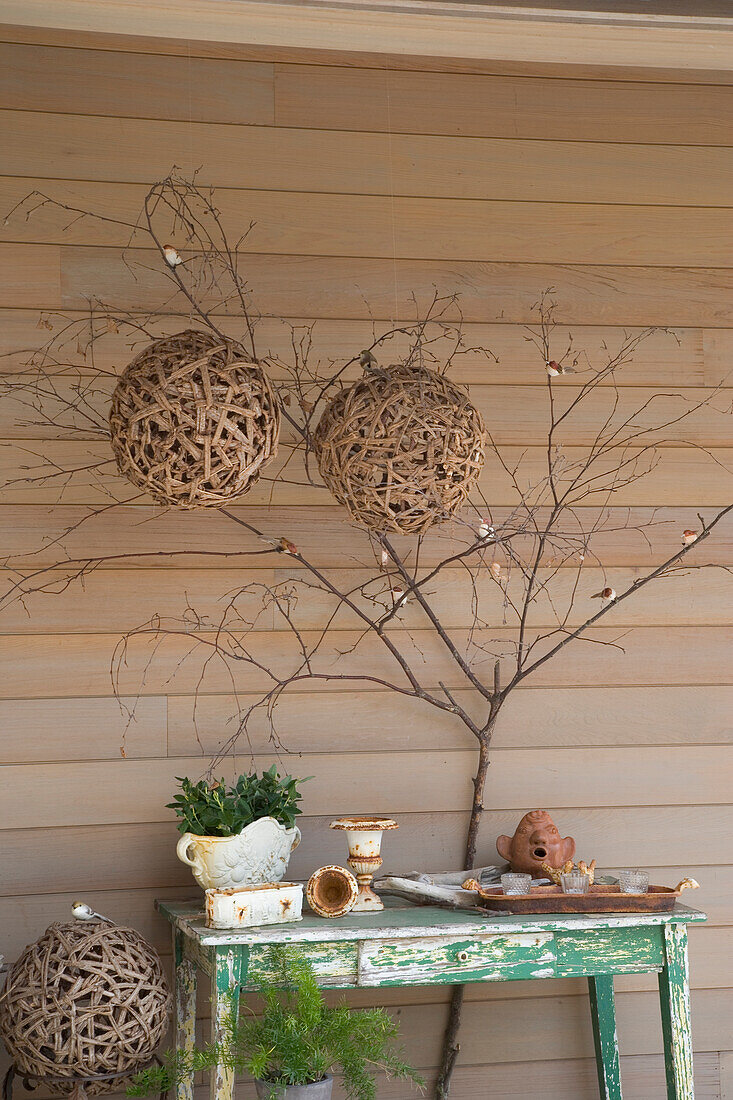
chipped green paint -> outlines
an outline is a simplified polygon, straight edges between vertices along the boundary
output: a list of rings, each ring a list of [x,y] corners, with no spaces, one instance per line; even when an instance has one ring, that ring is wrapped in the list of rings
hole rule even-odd
[[[206,927],[202,907],[191,903],[159,902],[157,906],[160,912],[203,946],[248,945],[290,943],[319,943],[355,941],[439,935],[454,933],[458,935],[523,932],[530,930],[557,931],[662,926],[668,923],[705,921],[705,915],[678,903],[672,913],[626,914],[575,914],[520,917],[483,911],[452,911],[430,906],[391,905],[388,898],[384,911],[359,914],[352,913],[335,920],[327,920],[306,912],[301,922],[239,930],[217,930]]]
[[[192,1052],[195,1044],[197,977],[196,965],[186,956],[184,934],[177,929],[173,930],[173,943],[175,974],[175,1014],[176,1048],[180,1051]],[[176,1082],[176,1100],[193,1100],[194,1078],[193,1073],[187,1073]]]
[[[211,1034],[213,1043],[225,1046],[228,1033],[238,1019],[240,988],[247,975],[248,954],[246,950],[229,947],[215,949],[211,989]],[[219,1062],[210,1070],[210,1100],[232,1100],[234,1087],[234,1071],[232,1067]]]
[[[529,932],[524,934],[487,936],[462,939],[436,937],[378,942],[370,941],[360,944],[358,984],[362,986],[394,986],[404,984],[445,984],[484,981],[499,981],[554,976],[555,970],[554,934],[548,932]]]
[[[664,1042],[668,1100],[694,1100],[694,1093],[690,1009],[689,979],[687,949],[687,933],[685,925],[667,925],[664,930],[665,956],[666,967],[659,975],[659,988]]]
[[[609,974],[598,974],[588,978],[589,995],[600,1096],[602,1100],[622,1100],[619,1053],[613,982],[613,976]]]
[[[585,931],[569,931],[556,934],[557,946],[557,977],[583,976],[607,972],[616,974],[642,972],[659,969],[664,965],[663,931],[659,926],[627,929],[593,929]]]
[[[182,932],[184,939],[183,951],[186,958],[199,970],[200,970],[209,977],[213,977],[213,958],[214,952],[212,948],[207,946],[203,946],[197,939],[186,934],[185,926],[176,925],[177,930]]]
[[[520,918],[510,915],[388,904],[384,911],[328,920],[307,914],[301,923],[228,931],[206,929],[201,908],[184,903],[157,903],[175,929],[178,1036],[181,1043],[190,1042],[189,1018],[195,1015],[195,966],[212,976],[212,1025],[214,1038],[238,1009],[239,989],[249,987],[266,974],[263,962],[266,947],[275,944],[295,944],[311,958],[321,985],[341,987],[443,984],[588,975],[601,1100],[621,1100],[612,974],[662,969],[659,977],[669,1100],[693,1100],[686,924],[706,920],[705,915],[679,904],[669,913],[644,914],[552,915]],[[233,1100],[233,1077],[225,1067],[217,1067],[211,1078],[211,1100]],[[183,1092],[176,1100],[192,1100],[189,1092]]]
[[[305,943],[299,945],[299,950],[311,964],[321,985],[331,987],[351,987],[357,984],[358,943],[338,944],[334,943],[322,944]],[[273,975],[266,947],[250,949],[249,965],[246,988],[254,988],[258,982],[264,979],[272,979]]]

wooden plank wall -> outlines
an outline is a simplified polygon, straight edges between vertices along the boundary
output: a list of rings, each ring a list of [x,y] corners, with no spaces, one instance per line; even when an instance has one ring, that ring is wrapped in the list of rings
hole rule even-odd
[[[177,56],[5,43],[0,45],[1,209],[35,187],[122,215],[135,210],[145,186],[177,164],[218,186],[226,219],[258,223],[244,244],[267,347],[281,347],[288,334],[274,318],[318,320],[316,343],[327,355],[353,355],[372,325],[407,317],[411,294],[459,291],[471,341],[491,347],[499,362],[468,356],[459,367],[498,438],[517,451],[537,447],[544,377],[523,336],[539,291],[553,285],[566,323],[592,356],[640,326],[671,326],[677,339],[658,334],[643,346],[620,400],[637,403],[658,387],[699,394],[728,376],[733,348],[733,91],[731,87],[321,66]],[[602,647],[580,648],[516,697],[497,734],[480,859],[494,859],[493,839],[534,805],[545,805],[604,867],[647,865],[657,880],[672,883],[688,872],[700,880],[710,924],[692,931],[693,1022],[700,1100],[719,1098],[731,1077],[733,824],[731,798],[732,606],[729,574],[704,568],[620,608],[609,632],[631,627],[625,655]],[[218,570],[196,557],[165,569],[140,561],[96,572],[80,590],[37,601],[2,620],[2,861],[0,917],[4,950],[11,957],[81,894],[103,912],[141,928],[167,956],[168,941],[151,901],[190,892],[189,874],[174,857],[175,828],[164,808],[175,775],[201,771],[192,699],[198,671],[167,648],[149,670],[122,760],[123,719],[110,691],[109,657],[120,634],[156,612],[175,612],[183,596],[204,609],[251,574],[234,561]],[[292,865],[297,874],[344,857],[327,821],[341,812],[382,811],[397,815],[402,829],[385,844],[388,869],[458,865],[473,758],[467,738],[436,717],[372,692],[295,696],[281,719],[297,772],[317,776],[306,788],[304,842]],[[472,989],[453,1096],[582,1098],[594,1096],[592,1045],[582,982]],[[89,294],[144,310],[156,285],[122,268],[115,227],[83,220],[68,229],[43,211],[1,227],[0,351],[34,346],[39,309],[83,311]],[[66,465],[102,451],[94,441],[41,438],[55,434],[18,421],[3,407],[3,553],[47,564],[52,539],[103,498],[97,485],[78,479],[65,495],[17,482],[34,451]],[[670,438],[658,470],[617,503],[659,509],[651,547],[656,558],[669,551],[700,506],[710,509],[730,499],[731,417],[707,412],[689,423],[695,441],[713,451],[718,463]],[[138,499],[67,539],[71,553],[238,547],[238,530],[216,515],[160,515]],[[282,487],[268,513],[268,487],[257,489],[240,508],[256,522],[274,523],[324,562],[351,569],[360,544],[329,498]],[[652,976],[619,981],[619,1020],[627,1097],[653,1100],[664,1095],[660,1029]],[[444,990],[373,993],[398,1009],[409,1055],[431,1075],[447,1010]],[[216,743],[232,710],[229,684],[210,678],[197,717],[205,751]],[[631,533],[605,555],[622,586],[652,560],[649,548]],[[699,562],[733,563],[731,527],[701,548]],[[454,628],[467,626],[467,608],[453,599],[449,583],[439,596]],[[133,696],[146,655],[135,653],[122,685]],[[509,486],[493,474],[488,491],[497,507],[509,502]],[[262,650],[277,655],[283,638],[262,622]],[[254,735],[259,764],[269,763],[263,730]],[[264,559],[259,579],[288,576]],[[439,659],[425,635],[426,658],[436,679]],[[121,369],[126,351],[118,346],[104,362]],[[594,427],[591,417],[570,442],[582,445]],[[402,1098],[405,1090],[384,1084],[379,1096]],[[6,354],[1,369],[17,370],[18,359]]]

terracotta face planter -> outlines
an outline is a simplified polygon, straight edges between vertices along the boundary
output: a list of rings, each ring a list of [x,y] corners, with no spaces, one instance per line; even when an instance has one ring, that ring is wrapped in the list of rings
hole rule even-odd
[[[544,862],[553,867],[560,867],[568,860],[572,860],[575,854],[576,846],[573,837],[562,838],[550,816],[545,810],[534,810],[527,813],[521,820],[513,836],[502,835],[498,837],[496,844],[499,855],[508,861],[513,872],[529,873],[535,878],[547,877],[541,866]]]

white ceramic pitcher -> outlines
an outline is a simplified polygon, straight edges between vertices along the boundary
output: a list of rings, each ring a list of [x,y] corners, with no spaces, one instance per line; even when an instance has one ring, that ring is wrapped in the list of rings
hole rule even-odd
[[[281,881],[285,874],[291,853],[300,844],[301,834],[297,826],[288,828],[271,817],[263,817],[245,827],[239,834],[229,837],[201,836],[186,832],[181,836],[176,849],[178,858],[190,867],[197,882],[204,889],[236,889],[244,886]]]

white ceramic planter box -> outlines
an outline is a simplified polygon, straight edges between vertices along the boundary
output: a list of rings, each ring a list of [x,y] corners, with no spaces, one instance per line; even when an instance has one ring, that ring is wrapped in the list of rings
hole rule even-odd
[[[185,832],[177,843],[177,857],[190,867],[196,880],[204,890],[240,890],[247,886],[277,882],[284,878],[291,853],[300,843],[301,835],[297,826],[288,828],[271,817],[264,817],[253,822],[236,835],[229,837],[201,836]]]
[[[222,929],[244,928],[302,920],[303,885],[299,883],[266,883],[236,890],[206,890],[206,926]]]

